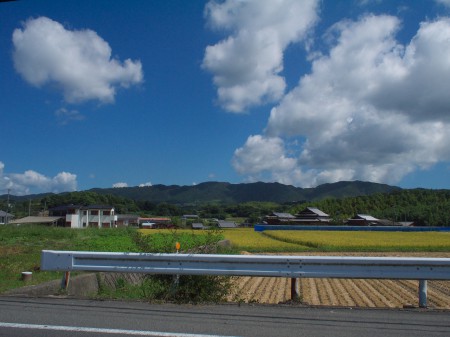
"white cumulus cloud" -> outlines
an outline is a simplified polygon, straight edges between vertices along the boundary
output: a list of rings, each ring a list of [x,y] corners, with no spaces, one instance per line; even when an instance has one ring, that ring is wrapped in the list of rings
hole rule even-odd
[[[62,172],[53,177],[49,177],[32,170],[28,170],[23,173],[13,173],[5,174],[4,169],[5,165],[0,161],[0,190],[10,190],[10,193],[14,195],[25,195],[35,193],[40,193],[49,192],[58,193],[68,191],[75,191],[77,188],[77,175],[67,172]]]
[[[397,183],[407,174],[418,169],[426,169],[439,162],[450,160],[450,149],[447,145],[450,141],[450,66],[450,18],[444,18],[423,22],[410,42],[404,45],[397,41],[396,34],[401,28],[401,21],[395,17],[367,15],[356,21],[341,21],[329,30],[330,46],[329,52],[313,59],[311,73],[302,77],[297,87],[287,94],[271,112],[267,127],[256,143],[252,135],[243,147],[237,150],[234,157],[235,167],[239,172],[253,175],[268,172],[274,180],[291,182],[301,186],[314,186],[321,183],[356,179],[388,183]],[[274,150],[265,144],[277,138],[277,155],[271,160],[285,162],[296,161],[290,170],[266,163],[261,165],[250,157],[256,152],[262,159],[264,152],[270,160]],[[283,148],[294,139],[298,142],[296,149],[290,152]]]
[[[128,187],[128,184],[124,182],[117,182],[119,183],[115,183],[111,186],[114,188],[123,188]]]
[[[117,87],[125,87],[142,82],[143,76],[141,62],[127,59],[123,62],[111,57],[111,46],[92,30],[68,30],[61,24],[46,17],[40,17],[35,19],[30,19],[25,22],[22,29],[15,29],[12,38],[14,47],[13,56],[15,68],[20,75],[29,83],[37,87],[41,87],[47,84],[56,86],[63,92],[64,98],[68,103],[77,103],[90,100],[98,100],[103,103],[110,103],[114,101]]]
[[[223,108],[231,112],[243,112],[247,108],[269,102],[276,102],[283,96],[286,85],[284,78],[280,74],[283,69],[283,54],[288,45],[303,40],[309,29],[317,20],[316,12],[318,1],[314,0],[299,1],[295,0],[264,0],[252,1],[228,0],[224,2],[211,1],[206,5],[205,14],[210,26],[216,29],[221,29],[232,32],[230,36],[216,44],[206,48],[202,67],[212,73],[214,83],[217,87],[219,102]]]

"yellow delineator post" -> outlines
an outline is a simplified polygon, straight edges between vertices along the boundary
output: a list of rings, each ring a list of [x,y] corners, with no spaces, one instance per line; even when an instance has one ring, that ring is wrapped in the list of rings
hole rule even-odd
[[[177,286],[178,288],[179,282],[180,275],[178,273],[176,276],[175,274],[175,278],[174,282],[176,288]],[[181,247],[181,246],[179,242],[176,242],[175,246],[176,250],[177,255],[178,254]]]

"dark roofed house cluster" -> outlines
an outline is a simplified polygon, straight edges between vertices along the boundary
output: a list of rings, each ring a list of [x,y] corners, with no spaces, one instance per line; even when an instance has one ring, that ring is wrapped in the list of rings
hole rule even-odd
[[[317,208],[312,207],[308,207],[295,215],[288,213],[279,213],[275,212],[263,218],[264,222],[270,225],[328,225],[331,220],[330,216]]]
[[[263,222],[269,225],[298,225],[313,226],[330,225],[331,221],[331,217],[326,213],[315,207],[308,207],[295,215],[288,213],[280,213],[274,212],[264,217]],[[414,222],[395,222],[390,220],[378,219],[370,215],[362,214],[356,214],[355,216],[347,220],[345,224],[351,226],[413,226]]]

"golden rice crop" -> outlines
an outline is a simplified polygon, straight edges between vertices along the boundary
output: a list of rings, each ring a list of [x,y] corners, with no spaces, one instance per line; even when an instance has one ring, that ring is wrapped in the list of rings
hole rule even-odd
[[[244,250],[252,252],[279,252],[286,251],[284,252],[306,251],[311,249],[300,244],[280,241],[279,240],[275,240],[264,235],[260,232],[256,232],[251,228],[240,228],[238,229],[228,229],[223,231],[223,234],[226,239],[230,240],[234,248],[241,250]]]
[[[268,237],[285,242],[295,243],[301,245],[309,246],[318,250],[335,251],[434,251],[450,251],[450,233],[438,232],[371,232],[349,231],[286,231],[278,230],[276,231],[268,231],[262,232]]]
[[[306,231],[302,230],[286,231],[282,230],[255,232],[253,228],[239,228],[235,229],[226,229],[219,232],[226,238],[231,241],[233,247],[238,250],[243,250],[251,252],[292,252],[315,251],[372,251],[377,252],[386,251],[397,252],[407,251],[411,252],[418,251],[431,251],[450,252],[450,233],[436,232],[377,232],[343,231]],[[175,230],[159,229],[145,229],[140,231],[144,234],[161,233],[170,233]],[[205,231],[194,231],[190,229],[183,230],[177,229],[176,233],[189,233],[193,235],[202,235]]]

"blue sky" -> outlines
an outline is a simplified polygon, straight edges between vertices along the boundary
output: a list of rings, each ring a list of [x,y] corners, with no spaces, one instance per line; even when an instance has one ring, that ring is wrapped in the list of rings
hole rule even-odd
[[[450,40],[450,1],[327,0],[191,1],[87,1],[22,1],[0,3],[0,135],[0,194],[20,195],[33,193],[84,190],[96,187],[142,186],[160,184],[190,185],[208,181],[246,182],[272,181],[304,187],[345,180],[359,180],[385,183],[407,188],[450,188]]]

